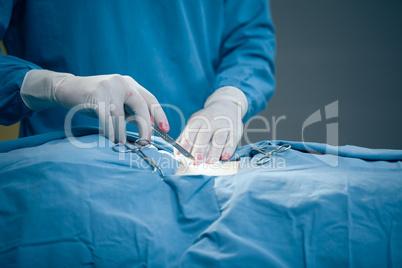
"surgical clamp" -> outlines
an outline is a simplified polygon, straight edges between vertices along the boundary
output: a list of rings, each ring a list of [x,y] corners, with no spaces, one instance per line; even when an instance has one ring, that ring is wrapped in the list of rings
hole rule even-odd
[[[272,155],[279,153],[282,153],[290,149],[292,145],[288,144],[284,144],[272,150],[270,150],[263,148],[256,147],[252,148],[250,153],[249,155],[253,156],[259,153],[265,154],[255,162],[258,165],[263,165],[267,163],[271,160]]]
[[[126,153],[130,152],[135,153],[148,163],[152,168],[154,173],[157,169],[162,178],[164,178],[164,174],[160,168],[153,160],[146,156],[144,152],[143,153],[142,148],[149,146],[150,142],[148,140],[144,139],[138,139],[133,143],[134,148],[130,148],[127,144],[122,143],[118,143],[113,146],[113,150],[120,153]]]

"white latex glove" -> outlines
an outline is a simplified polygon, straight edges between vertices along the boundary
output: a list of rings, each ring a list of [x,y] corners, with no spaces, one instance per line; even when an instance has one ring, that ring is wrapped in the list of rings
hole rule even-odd
[[[225,161],[230,159],[233,154],[242,135],[243,131],[243,125],[242,120],[247,110],[247,99],[243,92],[234,87],[224,87],[215,91],[206,101],[203,109],[192,115],[187,124],[183,132],[178,139],[178,142],[196,158],[194,164],[200,164],[205,161],[207,163],[213,163],[221,159]]]
[[[27,107],[34,111],[39,111],[47,109],[54,106],[60,105],[67,108],[71,108],[81,104],[85,109],[79,111],[88,115],[99,118],[107,138],[114,142],[116,141],[122,143],[126,143],[126,128],[125,119],[138,125],[140,138],[149,140],[151,136],[151,114],[155,121],[165,132],[169,131],[169,125],[165,114],[156,98],[148,91],[140,85],[132,78],[128,76],[114,75],[106,75],[81,77],[66,73],[61,73],[44,70],[31,70],[26,75],[23,82],[20,93],[23,100]],[[135,113],[134,117],[131,116],[133,111]]]

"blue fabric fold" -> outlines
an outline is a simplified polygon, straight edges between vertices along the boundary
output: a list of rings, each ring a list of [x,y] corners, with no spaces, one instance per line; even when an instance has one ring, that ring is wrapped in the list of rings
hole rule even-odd
[[[277,142],[264,141],[239,148],[236,155],[241,162],[239,173],[231,176],[174,176],[178,164],[170,155],[151,147],[143,151],[155,161],[168,163],[162,167],[166,175],[164,180],[134,153],[120,154],[112,150],[113,144],[98,134],[89,134],[99,129],[75,130],[75,145],[60,133],[52,133],[1,143],[0,164],[0,267],[187,267],[344,267],[357,267],[402,266],[402,162],[397,161],[400,152],[352,147],[338,147],[338,155],[317,153],[327,151],[327,145],[281,141]],[[253,158],[248,156],[252,147],[263,146],[274,148],[284,143],[291,143],[292,149],[282,154],[273,155],[271,161],[261,167],[255,164],[258,154]],[[169,152],[172,148],[161,139],[153,138],[155,146]],[[80,145],[97,144],[91,148],[84,148]],[[137,138],[134,133],[129,134],[129,140]],[[391,161],[380,160],[384,156]]]

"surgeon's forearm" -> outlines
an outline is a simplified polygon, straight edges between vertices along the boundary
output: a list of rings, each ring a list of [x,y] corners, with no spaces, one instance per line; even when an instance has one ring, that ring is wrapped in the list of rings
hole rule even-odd
[[[0,52],[0,124],[5,125],[10,125],[18,122],[24,118],[31,116],[33,113],[24,103],[20,95],[20,90],[26,73],[32,69],[40,69],[40,67],[34,64],[15,57],[3,55]]]
[[[222,57],[217,73],[215,84],[215,89],[227,86],[232,86],[241,90],[247,98],[248,102],[248,110],[244,120],[246,120],[265,108],[267,102],[274,93],[274,68],[275,42],[274,31],[270,13],[269,1],[265,0],[252,0],[248,1],[238,0],[228,0],[226,5],[225,18],[225,27],[221,53]]]
[[[248,101],[246,95],[239,89],[235,87],[231,86],[226,86],[218,89],[207,99],[203,107],[207,107],[216,102],[223,101],[229,101],[234,103],[240,108],[241,112],[241,117],[243,118],[247,112],[248,108]]]

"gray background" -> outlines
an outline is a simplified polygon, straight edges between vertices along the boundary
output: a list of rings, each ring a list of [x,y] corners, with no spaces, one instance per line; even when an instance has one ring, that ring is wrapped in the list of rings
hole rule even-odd
[[[273,18],[276,30],[277,42],[276,73],[277,84],[276,93],[269,103],[267,109],[260,114],[268,120],[271,128],[269,132],[249,134],[249,139],[253,142],[267,139],[302,140],[302,123],[312,114],[319,109],[323,111],[325,106],[335,101],[339,101],[339,116],[307,127],[304,132],[304,141],[326,142],[326,123],[338,123],[339,132],[338,139],[339,145],[355,145],[373,148],[385,148],[402,149],[402,1],[376,0],[272,0],[271,5]],[[272,117],[286,116],[286,119],[279,122],[276,129],[276,138],[272,126]],[[261,120],[250,123],[250,128],[264,127]],[[243,137],[242,144],[246,143]],[[326,114],[322,113],[324,120]]]

